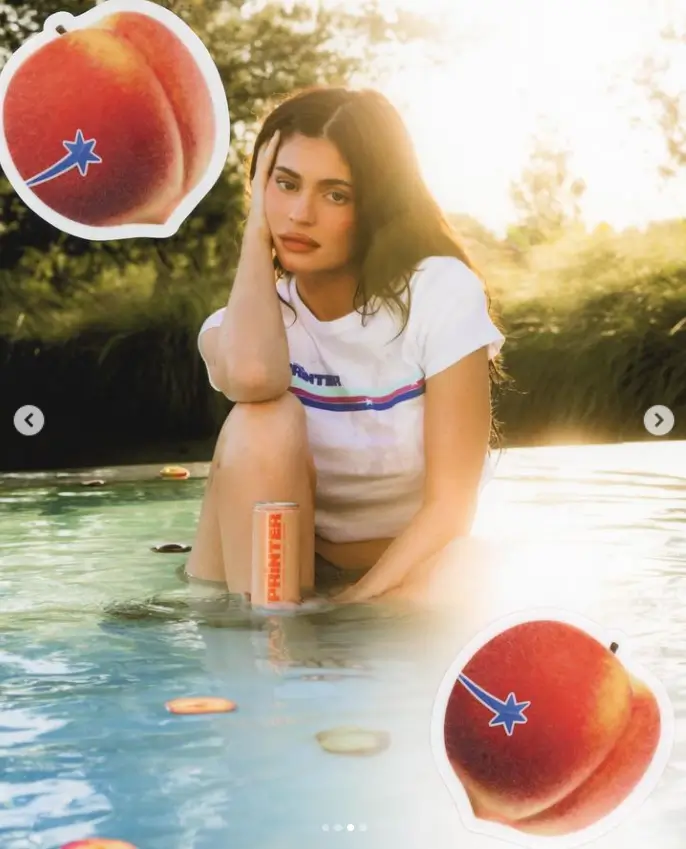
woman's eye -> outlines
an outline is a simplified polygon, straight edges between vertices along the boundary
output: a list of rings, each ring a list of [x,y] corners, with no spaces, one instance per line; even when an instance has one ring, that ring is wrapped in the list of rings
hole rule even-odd
[[[297,186],[293,181],[283,178],[276,178],[276,184],[285,191],[290,192],[297,190]],[[342,205],[350,201],[350,198],[344,193],[337,191],[333,191],[329,193],[329,197],[331,197],[335,204]]]

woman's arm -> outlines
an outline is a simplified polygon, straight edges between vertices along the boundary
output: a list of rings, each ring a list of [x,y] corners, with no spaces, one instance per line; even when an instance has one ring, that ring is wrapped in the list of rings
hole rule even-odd
[[[425,485],[423,506],[403,532],[398,536],[368,573],[353,586],[336,596],[335,600],[344,602],[363,601],[379,596],[401,584],[407,577],[415,583],[421,570],[430,568],[430,561],[454,538],[469,535],[476,511],[479,486],[488,445],[491,417],[487,348],[482,347],[441,372],[428,379],[426,385],[424,421],[425,463]]]
[[[215,383],[229,399],[238,402],[259,402],[278,397],[288,390],[291,380],[288,346],[279,299],[277,295],[272,257],[272,239],[264,211],[264,195],[278,144],[278,132],[258,154],[258,161],[252,186],[251,207],[243,238],[238,267],[221,325],[203,345]]]

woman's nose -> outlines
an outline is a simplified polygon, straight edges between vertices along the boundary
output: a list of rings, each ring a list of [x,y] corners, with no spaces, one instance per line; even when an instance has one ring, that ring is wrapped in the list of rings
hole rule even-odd
[[[312,224],[314,217],[314,206],[313,199],[305,193],[301,193],[298,197],[294,199],[289,214],[289,219],[296,222]]]

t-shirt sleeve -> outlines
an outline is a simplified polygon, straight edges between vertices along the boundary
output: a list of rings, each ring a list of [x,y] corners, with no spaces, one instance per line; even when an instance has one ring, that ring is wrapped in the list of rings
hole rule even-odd
[[[447,257],[436,257],[427,260],[423,270],[417,276],[417,281],[412,291],[411,310],[411,320],[414,325],[420,365],[427,379],[440,372],[482,347],[488,347],[488,359],[493,359],[500,351],[506,339],[489,316],[486,294],[482,282],[471,269],[457,258]]]
[[[212,381],[208,363],[205,359],[201,348],[200,347],[200,338],[204,332],[210,329],[221,325],[226,308],[225,307],[216,311],[206,318],[201,327],[198,336],[198,348],[207,368],[208,380],[213,389],[217,391],[221,391]]]

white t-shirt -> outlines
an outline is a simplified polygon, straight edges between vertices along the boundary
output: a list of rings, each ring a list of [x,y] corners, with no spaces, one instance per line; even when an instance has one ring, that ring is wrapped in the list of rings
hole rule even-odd
[[[457,258],[433,256],[423,260],[410,281],[411,296],[409,321],[400,336],[400,314],[383,306],[363,323],[361,313],[354,312],[332,321],[319,321],[300,299],[293,277],[278,280],[278,294],[296,308],[297,321],[291,309],[282,305],[292,370],[291,392],[301,399],[306,411],[310,447],[317,474],[315,532],[323,538],[337,543],[398,536],[422,505],[424,474],[423,418],[425,381],[481,347],[488,346],[489,359],[495,357],[505,340],[488,315],[486,297],[480,279]],[[206,318],[199,333],[221,324],[225,307]],[[481,487],[491,475],[490,462],[486,459]]]

